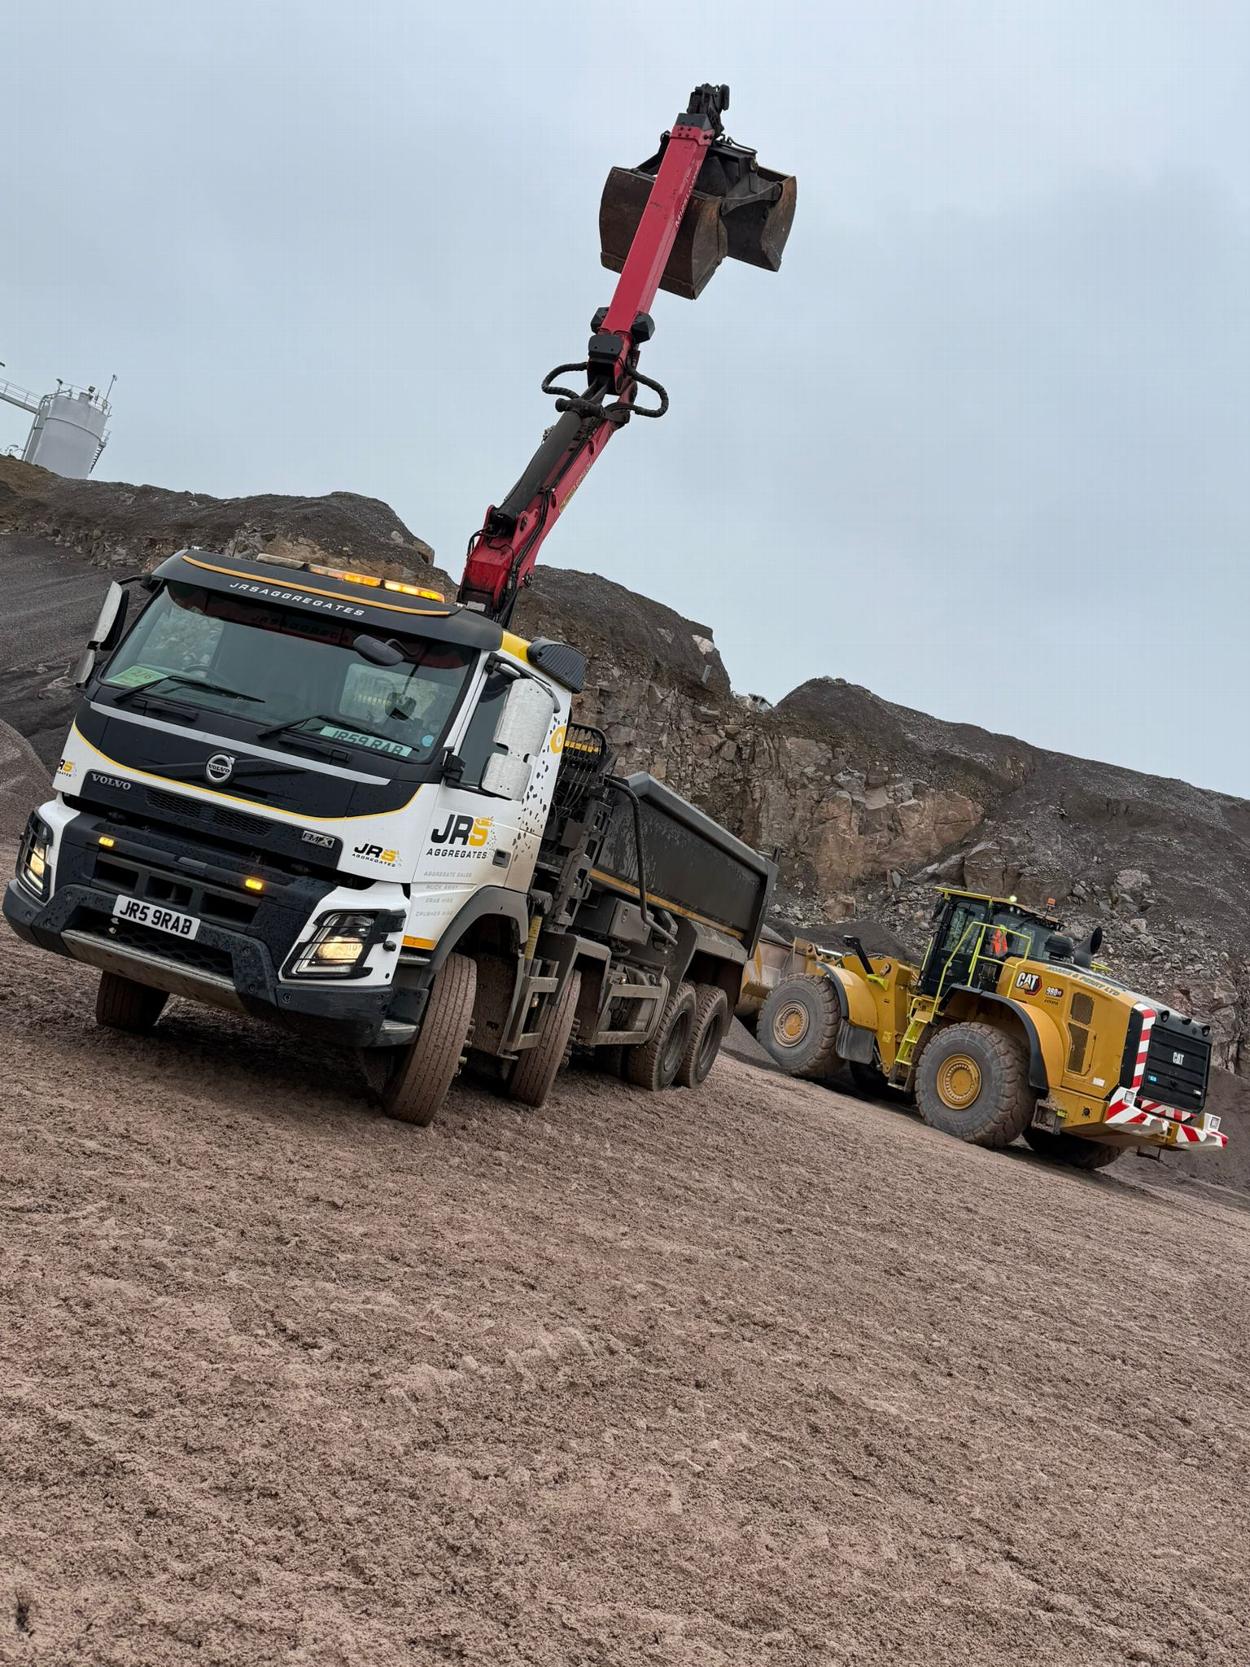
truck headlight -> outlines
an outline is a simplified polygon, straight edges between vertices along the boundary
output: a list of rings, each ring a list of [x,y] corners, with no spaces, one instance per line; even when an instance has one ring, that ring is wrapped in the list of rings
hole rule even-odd
[[[312,937],[297,946],[289,965],[289,977],[351,977],[364,971],[363,964],[370,949],[391,931],[402,928],[402,916],[397,914],[351,913],[335,912],[321,916]]]
[[[19,851],[17,873],[20,880],[41,899],[46,899],[50,890],[52,832],[40,818],[32,815]]]

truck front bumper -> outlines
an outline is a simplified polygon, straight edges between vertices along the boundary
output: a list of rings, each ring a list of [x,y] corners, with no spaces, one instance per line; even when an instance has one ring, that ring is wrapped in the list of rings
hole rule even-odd
[[[41,948],[185,998],[244,1013],[328,1042],[363,1047],[403,1043],[417,1032],[410,995],[404,1023],[389,1018],[393,987],[361,989],[307,985],[279,980],[267,945],[254,937],[204,922],[195,941],[163,940],[163,934],[151,932],[123,941],[109,928],[116,895],[80,882],[59,887],[47,901],[37,899],[16,879],[9,884],[3,898],[3,915],[20,938]]]

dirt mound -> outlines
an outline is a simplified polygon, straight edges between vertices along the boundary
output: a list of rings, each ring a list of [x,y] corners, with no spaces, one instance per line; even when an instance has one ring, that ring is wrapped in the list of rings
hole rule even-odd
[[[659,675],[669,682],[722,701],[730,695],[730,679],[712,639],[712,628],[689,620],[664,605],[602,577],[566,569],[543,567],[536,569],[530,586],[523,592],[517,611],[517,628],[524,636],[543,634],[573,642],[585,652],[597,673],[617,672],[626,665],[644,675]]]
[[[378,500],[343,491],[312,498],[265,494],[227,500],[144,485],[66,479],[12,458],[0,457],[0,532],[45,539],[74,549],[103,564],[143,569],[184,546],[196,546],[230,553],[269,553],[330,562],[349,562],[393,577],[424,570],[434,557],[431,547],[413,535],[388,506]]]
[[[32,807],[49,795],[48,774],[42,762],[29,743],[6,723],[0,720],[0,835],[17,836],[25,826]]]

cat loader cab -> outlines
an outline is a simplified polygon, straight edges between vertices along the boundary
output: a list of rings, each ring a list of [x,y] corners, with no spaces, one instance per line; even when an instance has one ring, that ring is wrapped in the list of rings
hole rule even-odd
[[[1040,1154],[1082,1169],[1101,1169],[1129,1148],[1221,1150],[1228,1139],[1205,1106],[1211,1051],[1209,1027],[1124,987],[1094,958],[1103,940],[1098,927],[1079,945],[1063,933],[1061,920],[1009,898],[942,887],[935,905],[931,940],[918,967],[901,958],[867,954],[859,937],[845,939],[845,950],[806,957],[804,973],[778,980],[759,1011],[757,1035],[781,1065],[793,1074],[825,1080],[845,1068],[864,1090],[895,1088],[912,1095],[925,1122],[968,1143],[1003,1148],[1021,1135]]]

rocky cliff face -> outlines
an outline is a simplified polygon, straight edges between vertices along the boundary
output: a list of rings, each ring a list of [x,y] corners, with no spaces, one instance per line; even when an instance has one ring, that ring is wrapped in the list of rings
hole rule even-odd
[[[647,768],[763,850],[780,849],[782,876],[777,908],[782,921],[832,936],[842,920],[869,918],[915,949],[923,945],[935,883],[957,883],[1052,907],[1078,932],[1103,922],[1109,959],[1147,992],[1213,1022],[1221,1065],[1250,1079],[1250,802],[1041,749],[1022,741],[895,706],[836,677],[806,682],[774,707],[733,690],[710,629],[598,576],[540,568],[517,610],[517,631],[569,639],[588,652],[590,671],[580,716],[604,729],[624,769]],[[224,501],[151,489],[64,480],[0,459],[0,533],[37,537],[103,566],[145,566],[183,544],[294,554],[452,580],[426,565],[432,554],[383,504],[344,493],[314,500],[259,498]],[[51,674],[41,700],[69,700]],[[64,643],[65,660],[78,651],[77,639]]]

